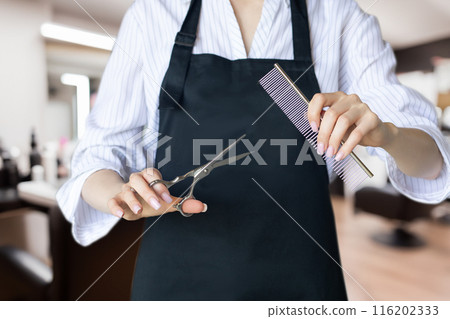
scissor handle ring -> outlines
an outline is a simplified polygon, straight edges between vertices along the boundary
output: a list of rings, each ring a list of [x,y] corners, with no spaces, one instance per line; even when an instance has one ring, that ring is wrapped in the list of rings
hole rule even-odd
[[[188,197],[185,197],[180,201],[176,204],[172,206],[176,209],[177,209],[178,213],[179,211],[181,215],[185,217],[190,217],[194,214],[190,213],[185,213],[182,208],[183,203],[187,200],[190,199],[194,199],[194,197],[192,196]]]
[[[170,187],[174,184],[173,181],[165,181],[160,179],[156,179],[149,183],[149,187],[152,187],[157,184],[162,184],[169,188]]]
[[[195,198],[192,196],[188,196],[190,197],[186,197],[182,198],[182,200],[172,206],[183,216],[186,217],[190,217],[194,214],[190,213],[186,213],[182,210],[182,206],[184,202],[188,199]],[[159,183],[160,183],[168,187],[172,186],[174,184],[173,181],[166,181],[158,179],[149,183],[149,187],[151,187]]]

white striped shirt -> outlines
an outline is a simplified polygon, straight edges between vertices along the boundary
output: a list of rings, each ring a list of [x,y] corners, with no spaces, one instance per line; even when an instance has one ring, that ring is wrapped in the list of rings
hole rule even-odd
[[[103,76],[96,103],[87,121],[86,132],[75,152],[72,164],[72,177],[60,190],[57,195],[58,202],[65,216],[73,224],[73,235],[80,244],[87,245],[106,235],[119,219],[111,215],[93,209],[80,196],[82,187],[87,177],[97,170],[108,169],[117,171],[126,181],[130,173],[124,162],[126,141],[146,127],[158,132],[159,113],[157,108],[161,82],[168,67],[174,39],[186,15],[190,1],[182,0],[137,0],[126,13],[113,51]],[[399,84],[394,72],[396,63],[391,46],[382,40],[378,23],[375,17],[365,14],[353,0],[336,1],[332,0],[309,0],[307,4],[310,23],[312,52],[317,78],[322,92],[343,91],[347,93],[356,93],[384,122],[391,122],[400,127],[411,127],[423,130],[434,138],[444,157],[445,165],[439,177],[434,181],[406,176],[397,167],[392,157],[380,148],[369,148],[371,153],[378,155],[386,161],[389,176],[394,186],[405,195],[416,200],[429,203],[441,201],[449,195],[449,147],[437,127],[434,106],[415,91]],[[194,48],[194,54],[210,53],[232,60],[247,58],[240,30],[229,0],[203,0],[198,35]],[[290,0],[266,0],[248,58],[293,59]],[[133,169],[139,170],[152,165],[153,157],[147,161],[143,150],[136,150],[136,159],[143,164]]]

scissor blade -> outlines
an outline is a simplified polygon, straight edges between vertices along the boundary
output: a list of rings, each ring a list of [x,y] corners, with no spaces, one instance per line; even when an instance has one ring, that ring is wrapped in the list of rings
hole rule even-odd
[[[245,134],[244,134],[234,142],[227,147],[218,154],[210,161],[206,164],[196,169],[193,174],[194,177],[198,177],[199,175],[204,173],[206,168],[212,168],[219,167],[215,165],[218,161],[225,154],[240,141],[247,135]],[[224,161],[228,162],[230,160],[228,159]],[[220,165],[221,166],[225,164]]]
[[[247,152],[239,155],[230,157],[226,159],[214,163],[209,167],[214,168],[220,167],[226,165],[230,165],[251,154],[251,152]]]
[[[228,147],[223,150],[216,156],[214,158],[211,162],[215,162],[228,152],[232,148],[247,135],[245,134],[244,134],[234,142],[228,146]]]

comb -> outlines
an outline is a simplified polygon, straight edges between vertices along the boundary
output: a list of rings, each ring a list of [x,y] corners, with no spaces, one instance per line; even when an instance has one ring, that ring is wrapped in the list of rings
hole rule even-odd
[[[273,69],[262,78],[258,82],[280,108],[288,118],[317,151],[317,138],[318,134],[311,129],[307,116],[309,101],[296,85],[279,65],[275,64]],[[344,182],[350,190],[353,190],[369,177],[373,177],[373,174],[352,151],[350,155],[339,161],[335,161],[335,156],[331,157],[322,156],[326,162]]]

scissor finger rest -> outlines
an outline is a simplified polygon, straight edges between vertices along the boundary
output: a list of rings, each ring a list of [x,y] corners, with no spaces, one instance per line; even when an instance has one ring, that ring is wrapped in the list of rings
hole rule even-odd
[[[181,199],[181,200],[172,206],[174,208],[179,212],[180,212],[182,216],[186,217],[190,217],[194,214],[190,213],[185,213],[182,208],[183,203],[188,199],[193,199],[195,198],[191,195]],[[152,187],[157,184],[162,184],[169,188],[181,180],[179,177],[178,177],[171,181],[166,181],[158,179],[151,182],[150,182],[149,186]]]
[[[190,213],[185,213],[182,208],[183,203],[187,200],[190,199],[194,199],[194,197],[192,196],[190,197],[185,197],[180,200],[182,201],[180,201],[174,205],[173,206],[177,211],[181,213],[182,216],[186,217],[190,217],[194,214]]]

